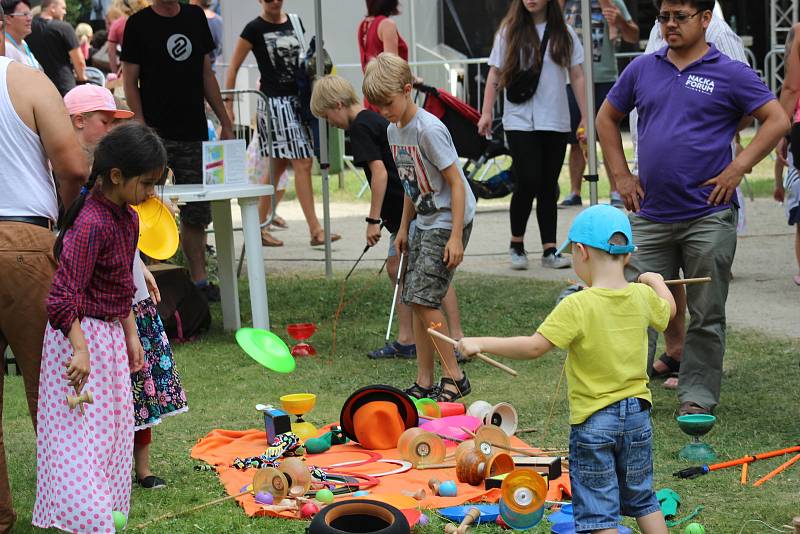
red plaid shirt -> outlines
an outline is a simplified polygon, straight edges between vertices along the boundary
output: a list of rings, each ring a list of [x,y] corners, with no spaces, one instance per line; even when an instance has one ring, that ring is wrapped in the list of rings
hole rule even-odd
[[[51,326],[67,335],[75,319],[90,317],[102,319],[127,317],[131,310],[135,290],[132,272],[132,266],[138,238],[138,216],[129,206],[121,207],[109,200],[99,189],[88,197],[72,228],[65,234],[58,268],[54,276],[47,302],[48,317]]]

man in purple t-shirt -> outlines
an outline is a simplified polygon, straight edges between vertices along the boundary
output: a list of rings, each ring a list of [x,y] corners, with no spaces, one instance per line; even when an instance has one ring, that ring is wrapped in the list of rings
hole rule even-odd
[[[681,270],[686,278],[711,276],[711,283],[686,287],[690,320],[679,377],[679,413],[710,413],[719,402],[725,341],[725,305],[736,244],[737,207],[731,201],[744,174],[770,152],[789,128],[789,120],[767,87],[746,64],[732,60],[705,41],[705,32],[712,18],[714,0],[658,0],[658,20],[668,45],[654,54],[639,57],[627,67],[607,97],[597,117],[597,128],[604,155],[630,214],[637,251],[630,262],[633,273],[655,271],[667,278],[676,278]],[[619,124],[635,107],[639,114],[639,177],[631,174],[624,155]],[[753,116],[763,125],[748,147],[733,160],[730,146],[742,117]]]

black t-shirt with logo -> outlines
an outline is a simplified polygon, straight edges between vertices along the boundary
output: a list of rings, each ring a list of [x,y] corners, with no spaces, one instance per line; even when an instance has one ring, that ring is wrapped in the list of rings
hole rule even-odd
[[[79,44],[74,30],[68,23],[58,20],[44,19],[40,17],[35,17],[32,22],[32,33],[25,40],[44,71],[58,89],[62,96],[75,87],[76,81],[69,53],[73,49],[78,48]]]
[[[161,17],[150,7],[140,11],[130,17],[126,24],[124,35],[124,45],[121,57],[122,61],[140,65],[139,83],[145,122],[156,130],[165,139],[184,141],[196,141],[207,140],[208,132],[205,110],[203,74],[204,57],[214,49],[215,45],[203,10],[199,6],[181,4],[179,14],[173,17]]]
[[[261,79],[260,84],[260,90],[268,96],[294,96],[298,94],[298,90],[295,80],[295,72],[299,63],[301,48],[300,42],[290,20],[277,24],[269,22],[260,17],[256,17],[245,26],[240,37],[250,43],[258,65]]]
[[[387,170],[388,176],[387,188],[381,208],[381,217],[384,221],[387,229],[392,233],[397,233],[401,222],[404,196],[404,190],[399,178],[394,159],[391,153],[387,137],[388,120],[377,113],[369,110],[362,110],[351,123],[349,131],[354,164],[364,169],[365,173],[370,184],[372,179],[369,163],[373,161],[382,161]]]

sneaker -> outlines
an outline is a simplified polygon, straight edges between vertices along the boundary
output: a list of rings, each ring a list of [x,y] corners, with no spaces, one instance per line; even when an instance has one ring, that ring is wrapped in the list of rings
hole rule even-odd
[[[562,269],[571,267],[571,262],[570,258],[561,255],[553,253],[548,255],[541,258],[541,262],[542,266],[546,268],[557,269]]]
[[[624,202],[621,197],[621,195],[615,191],[610,193],[610,205],[617,208],[621,209],[625,208]]]
[[[407,345],[401,344],[395,340],[391,343],[387,343],[384,347],[375,350],[368,353],[368,357],[371,359],[390,359],[395,357],[405,359],[416,359],[416,348],[415,344],[409,344]]]
[[[510,255],[511,267],[514,270],[528,270],[528,261],[527,254],[524,250],[521,254],[515,248],[510,248],[509,251]]]
[[[142,488],[147,489],[159,489],[167,487],[166,481],[159,477],[151,475],[141,479],[137,478],[137,482]]]
[[[581,196],[571,193],[560,203],[560,206],[567,207],[578,206],[582,206],[582,200]]]

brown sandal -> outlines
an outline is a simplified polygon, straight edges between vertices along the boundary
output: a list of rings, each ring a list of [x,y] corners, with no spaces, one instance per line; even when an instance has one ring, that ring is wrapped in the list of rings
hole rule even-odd
[[[272,218],[271,225],[272,225],[281,230],[290,228],[289,227],[289,226],[285,219],[277,215],[276,215]]]
[[[325,230],[321,230],[311,237],[310,242],[310,246],[319,246],[325,244],[324,231]],[[341,239],[341,235],[335,233],[330,233],[330,239],[332,243]]]
[[[271,235],[266,229],[261,229],[261,238],[262,246],[271,247],[279,247],[284,245],[283,241],[280,240]]]

